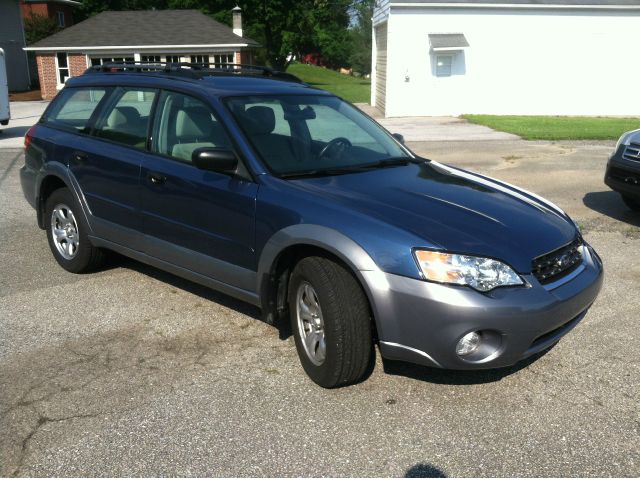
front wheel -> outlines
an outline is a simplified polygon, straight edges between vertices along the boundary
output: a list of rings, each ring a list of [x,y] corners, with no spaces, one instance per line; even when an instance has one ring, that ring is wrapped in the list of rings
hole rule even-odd
[[[370,368],[373,358],[373,344],[371,318],[368,301],[356,279],[344,266],[330,259],[315,256],[302,259],[293,270],[289,287],[288,300],[293,332],[299,357],[304,370],[313,381],[322,387],[331,388],[350,384],[362,380]]]
[[[622,195],[622,198],[625,203],[628,207],[634,211],[640,211],[640,201],[637,199],[630,196],[624,195]]]

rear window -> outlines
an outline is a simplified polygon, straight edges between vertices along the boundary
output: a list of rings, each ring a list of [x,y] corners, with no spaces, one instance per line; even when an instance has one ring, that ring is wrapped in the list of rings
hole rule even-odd
[[[45,114],[42,121],[47,124],[70,130],[87,133],[90,119],[103,98],[106,96],[106,88],[99,88],[66,88],[61,91]]]

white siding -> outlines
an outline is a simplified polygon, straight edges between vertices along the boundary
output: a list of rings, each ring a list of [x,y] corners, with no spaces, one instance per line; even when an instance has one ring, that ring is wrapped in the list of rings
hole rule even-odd
[[[439,115],[456,115],[468,113],[548,115],[640,115],[637,80],[640,76],[640,63],[637,59],[640,45],[640,12],[636,11],[552,10],[463,9],[394,8],[389,19],[386,116]],[[471,47],[454,55],[453,74],[449,77],[436,77],[435,72],[435,54],[429,51],[428,33],[464,33]]]
[[[387,61],[388,56],[387,53],[387,22],[374,27],[374,71],[373,69],[374,79],[372,82],[372,91],[373,105],[377,107],[383,114],[385,113],[386,95]]]

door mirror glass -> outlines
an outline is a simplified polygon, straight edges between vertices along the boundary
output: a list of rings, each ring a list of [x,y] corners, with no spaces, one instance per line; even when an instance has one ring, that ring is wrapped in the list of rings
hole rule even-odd
[[[402,144],[406,143],[405,142],[404,136],[402,134],[398,133],[393,133],[392,135],[396,140]]]
[[[235,173],[238,166],[238,160],[236,156],[231,150],[216,148],[205,148],[207,147],[194,150],[192,154],[192,163],[199,169],[224,173]]]

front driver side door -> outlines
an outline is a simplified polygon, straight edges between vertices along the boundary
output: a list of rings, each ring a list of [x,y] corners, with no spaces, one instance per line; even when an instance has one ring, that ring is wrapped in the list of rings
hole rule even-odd
[[[208,104],[197,98],[179,92],[165,91],[161,94],[156,110],[152,147],[154,153],[143,160],[141,175],[142,213],[145,252],[154,257],[244,290],[253,290],[255,286],[254,216],[258,185],[244,178],[197,169],[191,162],[191,152],[200,147],[216,147],[232,149],[232,144],[226,132]]]

